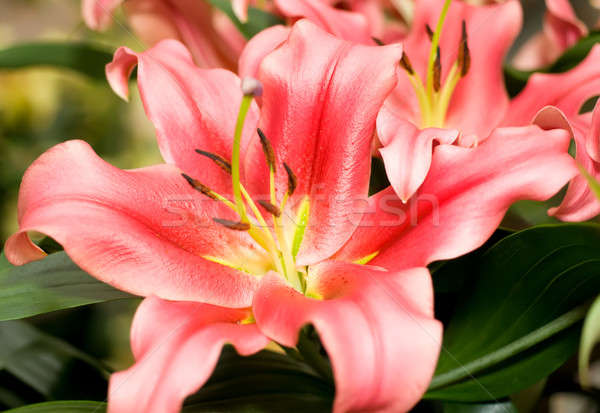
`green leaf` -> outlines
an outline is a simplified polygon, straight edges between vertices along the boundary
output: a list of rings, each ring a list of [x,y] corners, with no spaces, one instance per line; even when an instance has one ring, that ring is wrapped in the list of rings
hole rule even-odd
[[[105,65],[112,60],[112,53],[95,45],[87,43],[71,43],[39,42],[37,43],[20,44],[1,50],[0,51],[0,69],[14,69],[38,66],[50,66],[70,69],[98,80],[105,81]]]
[[[592,32],[586,37],[579,40],[575,45],[570,48],[550,66],[536,71],[521,71],[506,65],[504,71],[505,83],[510,96],[516,96],[525,86],[530,76],[535,72],[552,73],[561,73],[570,70],[579,64],[588,54],[594,45],[600,43],[600,32]]]
[[[284,21],[272,14],[253,7],[248,7],[248,18],[246,22],[241,22],[234,13],[232,8],[231,1],[227,0],[208,0],[212,5],[225,13],[231,20],[237,28],[244,36],[247,40],[251,38],[261,31],[269,27],[280,24],[284,24]]]
[[[443,413],[518,413],[518,411],[511,401],[500,401],[499,402],[487,403],[475,403],[471,404],[467,403],[456,403],[448,402],[443,404]]]
[[[216,369],[211,378],[201,390],[187,400],[183,412],[188,413],[206,412],[221,413],[253,412],[258,413],[278,413],[284,411],[310,411],[316,413],[331,411],[334,390],[332,384],[324,380],[311,368],[307,365],[284,355],[268,351],[263,351],[249,357],[241,357],[228,345],[224,349]]]
[[[468,272],[464,292],[444,334],[443,348],[435,375],[426,398],[472,402],[498,399],[530,386],[545,377],[565,362],[576,351],[579,339],[580,323],[586,312],[585,302],[591,299],[600,289],[600,226],[593,224],[563,224],[552,226],[542,226],[522,231],[506,237],[480,256],[474,256],[469,265],[448,263],[437,270],[433,277],[464,277],[464,271]]]
[[[34,327],[23,321],[9,321],[0,323],[0,369],[5,370],[47,398],[51,399],[72,398],[87,398],[94,397],[104,400],[109,372],[100,362],[63,341],[41,332]]]
[[[0,254],[0,321],[18,319],[53,311],[106,301],[133,297],[93,278],[74,264],[64,251],[49,255],[42,260],[33,262],[22,266],[13,266]]]
[[[579,375],[582,386],[586,387],[590,386],[589,369],[589,364],[592,351],[597,344],[600,343],[600,296],[598,296],[585,319],[580,346],[579,359]]]
[[[30,405],[6,411],[5,413],[102,413],[106,412],[107,405],[103,402],[87,401],[56,401],[52,402],[47,402]]]

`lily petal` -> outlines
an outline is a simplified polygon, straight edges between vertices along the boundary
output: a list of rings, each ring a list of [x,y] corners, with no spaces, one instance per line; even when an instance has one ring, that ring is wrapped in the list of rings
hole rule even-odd
[[[242,95],[239,77],[230,72],[220,69],[201,69],[194,65],[190,52],[180,43],[173,40],[165,40],[143,53],[136,53],[129,49],[123,47],[117,50],[113,62],[107,66],[107,77],[114,90],[122,97],[126,97],[128,93],[127,83],[129,75],[137,63],[138,67],[138,85],[147,115],[155,126],[160,150],[165,162],[174,164],[188,174],[219,192],[231,193],[231,178],[223,172],[211,161],[198,155],[194,149],[200,149],[218,154],[226,159],[231,159],[233,136]],[[258,107],[253,103],[246,121],[242,144],[243,152],[250,137],[254,135],[258,117]]]
[[[145,44],[153,46],[165,39],[175,39],[185,43],[192,53],[195,61],[200,67],[207,68],[221,67],[234,70],[237,59],[245,43],[245,39],[233,24],[228,17],[216,10],[209,2],[189,0],[128,0],[124,5],[128,23],[136,34]]]
[[[257,322],[262,332],[286,346],[296,346],[299,328],[311,322],[317,330],[331,359],[336,385],[334,412],[360,411],[365,412],[407,412],[420,398],[426,389],[433,374],[441,344],[442,325],[433,318],[433,291],[430,277],[426,268],[417,268],[394,273],[372,267],[336,262],[326,262],[311,268],[310,294],[322,296],[323,300],[308,298],[295,291],[275,275],[266,275],[254,299],[253,309]]]
[[[542,107],[550,105],[555,106],[561,110],[570,120],[577,116],[583,104],[590,98],[600,94],[600,44],[593,47],[587,57],[576,67],[564,73],[558,74],[548,74],[536,73],[532,75],[524,89],[512,101],[502,124],[508,126],[527,125]]]
[[[204,255],[224,257],[240,262],[258,257],[247,234],[233,231],[224,231],[211,221],[214,216],[234,218],[234,214],[220,203],[204,197],[191,189],[174,166],[166,165],[124,171],[107,164],[84,141],[70,141],[53,147],[32,164],[24,176],[19,195],[19,231],[8,239],[5,248],[6,258],[16,266],[45,255],[28,240],[27,231],[38,231],[58,241],[76,264],[95,277],[120,289],[142,296],[154,294],[166,299],[181,300],[195,300],[235,307],[249,306],[257,281],[254,276],[202,259]]]
[[[513,61],[514,66],[522,70],[531,70],[539,68],[549,64],[555,60],[568,48],[572,46],[582,37],[586,36],[588,31],[584,23],[577,18],[569,0],[545,0],[547,10],[544,19],[544,25],[543,32],[534,35],[519,51]]]
[[[431,163],[434,142],[438,144],[452,144],[458,137],[458,131],[452,130],[432,128],[421,130],[417,129],[412,123],[397,118],[386,111],[384,106],[377,119],[378,135],[383,147],[379,150],[383,159],[387,175],[393,188],[400,199],[405,202],[412,196],[424,181]]]
[[[249,40],[240,57],[238,65],[240,78],[248,77],[257,78],[260,64],[265,57],[283,43],[288,37],[291,29],[285,26],[277,25],[268,28],[262,31]]]
[[[152,296],[144,300],[137,310],[132,326],[131,335],[131,343],[136,363],[129,369],[112,375],[109,386],[108,413],[175,413],[179,412],[186,397],[195,392],[207,381],[217,363],[222,347],[226,343],[231,343],[241,355],[250,355],[263,349],[269,341],[258,329],[255,324],[240,325],[239,322],[249,316],[249,310],[237,310],[191,302],[168,302]]]
[[[248,15],[248,8],[250,1],[251,0],[232,0],[232,8],[236,16],[240,21],[245,22],[247,21]]]
[[[294,18],[306,18],[319,26],[328,32],[342,39],[363,44],[372,45],[373,43],[367,19],[362,14],[338,9],[332,7],[325,2],[320,0],[275,0],[275,4],[277,8],[284,16]]]
[[[585,177],[579,174],[571,180],[566,194],[559,207],[550,209],[549,214],[564,221],[577,222],[584,221],[592,218],[600,213],[600,202],[589,186]],[[589,151],[596,149],[600,140],[600,103],[597,103],[591,119],[591,123],[586,121],[584,116],[572,121],[572,132],[577,146],[576,155],[577,162],[595,179],[600,179],[600,163],[594,158],[595,152]]]
[[[473,149],[447,145],[441,145],[435,148],[431,167],[428,176],[419,190],[407,204],[403,204],[389,188],[373,196],[370,200],[369,210],[351,239],[335,258],[353,261],[378,252],[370,264],[390,269],[424,266],[436,260],[449,259],[462,255],[482,245],[498,226],[509,206],[520,199],[545,200],[552,196],[578,172],[573,160],[568,153],[570,135],[564,130],[543,131],[537,125],[517,128],[499,128],[479,146]]]
[[[84,20],[88,27],[94,30],[105,30],[110,25],[114,11],[124,0],[83,0],[82,7],[82,12]]]
[[[317,262],[332,255],[350,236],[356,226],[349,214],[355,201],[366,199],[370,172],[370,152],[376,117],[382,103],[395,84],[395,68],[401,56],[401,46],[370,47],[343,41],[328,34],[307,20],[300,20],[294,27],[287,41],[262,61],[259,78],[264,87],[260,126],[272,143],[279,163],[277,178],[280,200],[287,188],[287,179],[282,163],[286,162],[297,177],[297,186],[289,205],[298,205],[307,195],[310,201],[310,216],[299,255],[299,262],[306,264]],[[260,145],[253,145],[246,167],[248,184],[263,185],[253,193],[268,194],[268,170]]]

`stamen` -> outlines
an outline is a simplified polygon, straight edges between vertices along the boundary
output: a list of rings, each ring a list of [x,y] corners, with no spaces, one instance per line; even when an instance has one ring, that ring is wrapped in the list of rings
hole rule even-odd
[[[230,163],[222,157],[216,154],[198,149],[194,150],[199,154],[204,156],[210,159],[218,166],[226,172],[226,173],[231,174],[232,170],[231,165],[231,163]]]
[[[376,37],[371,37],[374,42],[379,46],[383,46],[386,44],[383,41]]]
[[[425,24],[425,27],[427,35],[430,41],[434,40],[433,39],[433,35],[434,35],[433,31],[429,25],[430,24]]]
[[[410,60],[405,52],[403,52],[400,62],[400,65],[407,71],[409,75],[413,75],[415,73]]]
[[[288,189],[287,193],[290,197],[294,192],[297,187],[297,178],[290,167],[286,164],[288,163],[283,163],[283,165],[286,171],[288,178]]]
[[[219,200],[217,194],[213,192],[210,188],[206,186],[197,180],[196,180],[184,173],[180,174],[185,178],[192,188],[200,192],[204,195],[210,198],[215,200]]]
[[[277,218],[281,216],[281,212],[280,208],[270,202],[263,200],[257,200],[258,204],[260,205],[266,210]]]
[[[239,231],[246,231],[250,230],[251,227],[249,223],[245,222],[238,222],[225,219],[217,218],[212,218],[215,223],[222,225],[229,229]]]
[[[438,49],[439,41],[443,26],[451,1],[452,0],[445,0],[440,16],[437,23],[436,29],[432,37],[430,54],[428,62],[427,71],[427,94],[430,99],[433,98],[434,80],[434,66],[436,58],[439,56]]]
[[[269,167],[275,174],[276,170],[276,160],[273,148],[270,142],[267,138],[263,131],[259,128],[257,128],[257,132],[259,136],[264,154],[267,161]]]
[[[439,92],[441,85],[442,66],[441,65],[441,51],[438,45],[436,57],[434,64],[433,71],[433,88],[435,92]]]
[[[458,57],[458,63],[461,70],[461,78],[467,75],[469,71],[471,63],[471,59],[470,52],[468,45],[468,41],[466,27],[466,23],[463,19],[462,24],[462,38],[459,46]]]

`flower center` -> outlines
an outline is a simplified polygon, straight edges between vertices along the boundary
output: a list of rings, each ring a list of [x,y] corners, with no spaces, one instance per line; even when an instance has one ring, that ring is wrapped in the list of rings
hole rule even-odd
[[[276,164],[276,156],[270,142],[260,128],[257,132],[269,167],[269,199],[254,201],[240,180],[240,153],[241,139],[247,114],[254,96],[259,96],[261,88],[259,83],[253,79],[245,79],[242,86],[244,92],[235,128],[231,162],[216,154],[197,149],[197,153],[210,159],[223,170],[231,175],[233,200],[215,192],[190,176],[182,174],[191,186],[203,194],[227,206],[239,215],[239,221],[233,221],[216,217],[212,220],[229,230],[246,231],[249,235],[265,253],[271,263],[265,268],[274,269],[297,290],[305,293],[307,269],[296,267],[296,259],[308,220],[309,210],[309,203],[306,198],[300,203],[295,219],[283,220],[282,212],[286,211],[287,202],[297,187],[297,179],[291,168],[284,161],[283,165],[287,178],[287,190],[281,200],[277,199],[275,184]],[[242,270],[246,270],[244,266],[235,265],[220,257],[204,256],[205,259]],[[258,205],[271,216],[272,225],[267,224],[267,220]]]
[[[436,26],[436,30],[432,31],[430,27],[426,26],[427,33],[431,41],[430,55],[427,64],[426,79],[425,83],[412,66],[408,55],[404,53],[400,63],[407,73],[418,99],[421,116],[421,128],[434,127],[444,128],[447,112],[452,95],[460,79],[467,75],[471,60],[467,40],[466,22],[462,21],[462,37],[458,49],[457,57],[443,82],[442,77],[441,51],[439,45],[440,37],[451,0],[446,0]]]

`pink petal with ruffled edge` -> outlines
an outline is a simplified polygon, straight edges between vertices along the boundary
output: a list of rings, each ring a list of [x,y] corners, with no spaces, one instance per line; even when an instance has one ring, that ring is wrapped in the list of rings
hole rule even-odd
[[[243,325],[237,324],[249,316],[249,311],[231,309],[190,302],[171,302],[149,297],[142,302],[137,311],[132,326],[131,341],[136,363],[129,369],[112,375],[109,388],[108,413],[175,413],[180,411],[185,398],[198,390],[208,379],[217,363],[223,345],[227,343],[233,344],[240,355],[250,355],[263,349],[269,341],[254,324]]]
[[[105,30],[110,25],[114,11],[124,0],[83,0],[82,5],[82,12],[84,20],[88,27],[94,30]]]
[[[430,276],[426,268],[417,268],[394,273],[371,267],[335,262],[326,262],[311,268],[311,277],[308,288],[310,293],[322,296],[323,300],[308,298],[295,291],[275,275],[267,275],[256,294],[253,306],[255,317],[261,330],[276,341],[288,346],[295,346],[299,329],[307,323],[313,323],[331,359],[336,385],[334,412],[360,411],[367,412],[401,412],[409,410],[421,397],[425,391],[433,374],[441,344],[442,325],[433,318],[433,293]]]
[[[597,103],[590,121],[588,121],[589,116],[582,116],[578,119],[572,120],[570,125],[562,113],[555,109],[551,115],[555,118],[563,116],[562,124],[567,123],[563,128],[571,131],[577,145],[576,154],[576,160],[594,179],[600,179],[600,163],[593,158],[594,152],[590,153],[589,148],[597,147],[600,136],[600,103]],[[585,177],[579,174],[571,180],[564,198],[559,207],[550,209],[549,214],[564,221],[577,222],[584,221],[592,218],[600,213],[600,202],[590,188]]]
[[[128,78],[135,65],[138,65],[138,85],[147,115],[155,126],[161,153],[166,162],[174,164],[190,175],[216,191],[225,195],[231,192],[231,178],[210,160],[196,153],[194,149],[200,149],[218,154],[226,159],[231,157],[234,131],[242,96],[239,78],[231,72],[220,69],[199,69],[193,62],[191,55],[181,43],[173,40],[165,40],[143,53],[136,53],[127,48],[118,48],[113,61],[106,69],[108,79],[115,92],[125,98],[128,93]],[[249,140],[254,138],[258,115],[258,107],[253,103],[246,120],[242,144],[243,153]]]
[[[417,129],[411,122],[401,120],[390,114],[384,108],[380,113],[377,120],[377,130],[380,141],[383,146],[379,151],[383,159],[387,175],[393,188],[400,199],[405,202],[413,195],[423,182],[428,173],[431,162],[434,143],[439,144],[452,144],[458,138],[458,131],[443,129],[430,128],[422,130]]]
[[[373,196],[361,223],[351,239],[335,258],[355,261],[379,250],[379,254],[369,263],[391,269],[426,265],[436,260],[449,259],[462,255],[482,245],[498,226],[509,206],[516,201],[523,199],[545,200],[552,196],[577,173],[574,161],[568,154],[569,134],[562,130],[544,131],[535,126],[517,128],[499,128],[482,144],[473,149],[442,145],[435,148],[431,168],[424,183],[408,204],[403,204],[389,188]]]
[[[568,119],[572,119],[578,115],[583,104],[590,98],[600,93],[600,44],[593,47],[588,56],[576,67],[564,73],[556,74],[549,74],[537,73],[532,75],[524,89],[512,101],[502,124],[508,126],[527,125],[539,110],[545,106],[552,105],[564,112]]]
[[[309,220],[297,261],[306,264],[317,262],[331,255],[343,245],[355,229],[356,224],[351,215],[354,202],[366,199],[370,172],[370,151],[377,113],[382,103],[395,84],[395,68],[401,56],[401,46],[363,46],[339,40],[306,20],[296,23],[287,41],[264,59],[260,67],[259,79],[264,87],[260,125],[272,143],[278,159],[277,187],[280,200],[287,189],[287,178],[282,163],[287,163],[297,176],[297,188],[288,205],[295,208],[306,195],[311,202]],[[251,146],[246,159],[246,182],[253,187],[253,193],[268,194],[268,168],[260,145]]]
[[[287,17],[294,18],[305,18],[316,24],[333,35],[342,39],[363,44],[372,45],[373,43],[367,20],[362,14],[337,9],[320,0],[275,0],[275,4],[280,13]]]
[[[247,234],[226,230],[212,222],[212,216],[235,219],[235,215],[222,204],[209,199],[192,190],[176,168],[168,164],[128,171],[118,169],[101,160],[84,141],[68,141],[49,150],[33,163],[24,176],[19,195],[19,231],[9,238],[5,246],[6,257],[10,262],[19,265],[44,256],[43,252],[28,240],[27,231],[36,231],[47,235],[59,242],[76,264],[95,277],[120,289],[139,295],[157,295],[165,299],[184,300],[195,300],[234,307],[248,306],[258,281],[254,276],[202,259],[202,255],[225,257],[237,263],[260,257]]]

